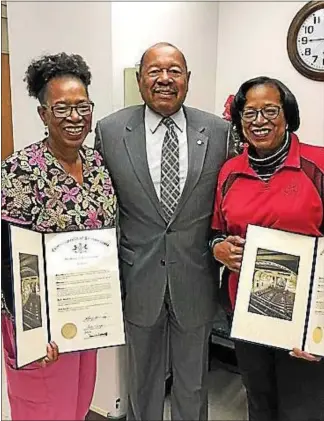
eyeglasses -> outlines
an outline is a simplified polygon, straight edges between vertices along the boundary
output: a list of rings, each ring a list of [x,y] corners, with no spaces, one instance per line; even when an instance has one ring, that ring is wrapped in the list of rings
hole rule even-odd
[[[241,115],[242,120],[249,123],[254,121],[258,118],[258,114],[261,113],[261,114],[265,119],[269,120],[273,120],[278,117],[279,114],[282,107],[273,105],[269,105],[260,109],[256,109],[250,108],[245,109],[240,113]]]
[[[79,116],[83,117],[89,115],[93,112],[94,104],[93,102],[84,102],[86,103],[81,103],[77,105],[72,105],[58,104],[53,106],[41,105],[45,108],[50,108],[53,114],[56,118],[66,118],[71,116],[73,109],[75,109]]]

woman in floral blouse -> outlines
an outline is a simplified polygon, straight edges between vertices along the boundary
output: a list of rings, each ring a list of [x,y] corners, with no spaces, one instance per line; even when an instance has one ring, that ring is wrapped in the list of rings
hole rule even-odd
[[[89,100],[88,87],[92,78],[88,67],[81,56],[62,54],[49,55],[31,63],[26,72],[26,78],[29,94],[39,100],[38,113],[45,127],[45,138],[13,154],[2,163],[2,325],[3,343],[8,386],[8,392],[13,420],[81,420],[85,418],[91,402],[95,383],[96,371],[96,351],[86,351],[60,355],[55,343],[47,344],[47,356],[43,361],[33,363],[18,371],[15,367],[15,346],[11,275],[7,229],[10,222],[41,232],[52,232],[89,229],[113,226],[115,222],[116,200],[109,175],[98,152],[82,144],[91,130],[93,103]]]

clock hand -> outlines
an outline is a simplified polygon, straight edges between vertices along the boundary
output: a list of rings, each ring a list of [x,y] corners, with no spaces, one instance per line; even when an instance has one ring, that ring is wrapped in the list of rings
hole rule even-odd
[[[311,39],[309,40],[310,42],[315,41],[324,41],[324,38],[314,38],[316,39]]]

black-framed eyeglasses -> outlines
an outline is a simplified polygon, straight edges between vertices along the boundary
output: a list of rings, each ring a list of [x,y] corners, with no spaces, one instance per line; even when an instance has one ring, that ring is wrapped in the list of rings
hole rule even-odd
[[[65,118],[69,117],[72,113],[73,109],[75,109],[79,116],[83,117],[89,115],[93,112],[94,104],[93,102],[85,102],[76,105],[58,104],[52,106],[42,105],[45,108],[49,108],[53,114],[56,118]]]
[[[282,108],[281,106],[272,105],[268,105],[260,109],[256,109],[250,108],[245,109],[240,113],[241,115],[242,120],[249,123],[255,121],[257,118],[259,113],[267,120],[273,120],[278,117],[279,113]]]

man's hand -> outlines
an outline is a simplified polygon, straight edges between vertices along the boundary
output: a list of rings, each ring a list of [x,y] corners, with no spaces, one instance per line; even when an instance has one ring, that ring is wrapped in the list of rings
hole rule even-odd
[[[58,360],[59,354],[58,346],[53,341],[48,344],[47,345],[47,353],[46,357],[45,357],[39,361],[39,362],[43,368],[50,364]]]
[[[316,362],[320,361],[322,357],[318,357],[301,350],[297,348],[293,348],[293,349],[289,354],[293,357],[308,360],[306,361]]]
[[[217,260],[226,266],[230,270],[234,272],[239,272],[241,266],[243,250],[243,246],[245,242],[245,240],[239,236],[228,236],[225,240],[216,244],[213,248],[213,254],[216,260]]]

